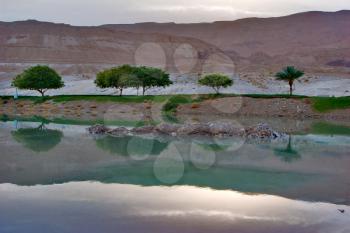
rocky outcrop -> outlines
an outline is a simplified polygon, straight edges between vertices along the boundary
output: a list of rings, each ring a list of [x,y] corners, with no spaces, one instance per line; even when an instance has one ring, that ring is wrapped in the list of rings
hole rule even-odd
[[[155,132],[157,133],[166,134],[170,135],[176,133],[180,127],[179,125],[171,124],[161,124],[157,126],[154,129]]]
[[[116,136],[123,136],[129,134],[130,131],[126,128],[124,127],[120,127],[118,128],[112,129],[106,132],[108,133],[108,134]]]
[[[93,135],[102,135],[107,133],[110,129],[103,125],[98,124],[93,126],[92,126],[88,128],[88,132]]]
[[[248,127],[245,129],[236,125],[230,123],[220,122],[215,122],[213,123],[209,123],[187,124],[182,125],[172,124],[161,124],[157,126],[146,126],[129,129],[123,127],[112,129],[110,129],[102,125],[96,125],[88,128],[89,133],[95,135],[105,135],[118,136],[131,135],[152,134],[172,136],[203,136],[226,137],[230,137],[237,136],[244,137],[248,139],[266,139],[270,140],[281,138],[285,136],[285,134],[273,130],[269,125],[265,124],[259,124],[255,126]]]
[[[250,127],[247,127],[245,130],[245,137],[248,139],[266,139],[266,138],[270,139],[274,139],[283,137],[286,135],[283,133],[281,133],[273,130],[269,125],[265,124],[258,124],[258,125]]]
[[[224,135],[235,136],[233,135],[239,136],[243,136],[244,134],[244,128],[241,126],[237,126],[237,125],[225,122],[219,122],[221,123],[216,122],[214,123],[208,123],[209,129],[209,133],[212,135]]]
[[[138,134],[150,134],[154,132],[155,128],[154,126],[144,126],[142,127],[137,127],[130,130],[131,133]]]

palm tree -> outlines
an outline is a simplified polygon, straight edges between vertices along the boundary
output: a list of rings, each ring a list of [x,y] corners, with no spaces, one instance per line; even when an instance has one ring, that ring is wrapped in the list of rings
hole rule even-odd
[[[299,70],[292,66],[289,66],[285,68],[284,67],[283,71],[277,73],[275,76],[277,79],[278,80],[288,81],[290,88],[290,95],[294,94],[293,93],[293,88],[294,80],[295,80],[302,77],[304,74],[304,72]]]
[[[274,149],[274,152],[276,156],[280,157],[286,162],[291,162],[296,160],[301,159],[301,156],[296,149],[295,151],[292,146],[292,137],[290,134],[289,137],[288,143],[286,148],[280,149]]]

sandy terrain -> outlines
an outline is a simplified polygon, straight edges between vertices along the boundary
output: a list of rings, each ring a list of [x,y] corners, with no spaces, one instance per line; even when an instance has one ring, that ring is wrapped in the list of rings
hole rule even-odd
[[[268,99],[244,97],[226,97],[228,98],[223,98],[211,100],[207,100],[201,103],[181,105],[177,111],[179,115],[189,115],[204,116],[204,119],[208,114],[217,115],[230,117],[234,116],[249,117],[253,116],[269,118],[279,118],[302,119],[312,119],[335,120],[343,120],[350,121],[350,109],[336,110],[325,113],[320,113],[312,109],[312,102],[308,99],[292,99],[278,98]]]
[[[50,119],[61,118],[77,120],[99,120],[112,121],[116,120],[125,121],[143,121],[152,120],[152,112],[151,110],[154,104],[147,102],[139,104],[134,103],[122,104],[109,102],[79,101],[60,103],[47,102],[39,104],[34,104],[33,102],[29,101],[2,100],[0,106],[0,115],[5,114],[5,115],[27,117],[39,116]]]
[[[304,78],[299,82],[295,82],[295,89],[294,93],[299,95],[316,96],[350,96],[350,79],[338,77],[319,77],[317,78]],[[236,76],[233,78],[234,84],[231,88],[222,89],[222,93],[251,94],[287,94],[289,90],[288,84],[280,81],[276,81],[273,77],[256,79],[255,81],[245,78],[241,78]],[[118,94],[117,90],[111,89],[100,89],[95,86],[94,79],[83,79],[79,77],[74,77],[70,76],[64,78],[66,87],[58,90],[51,90],[46,93],[49,95],[76,94]],[[202,94],[213,93],[213,90],[207,87],[197,85],[196,80],[187,76],[176,77],[172,74],[172,78],[175,84],[165,88],[155,88],[148,90],[146,94],[151,95],[176,94]],[[14,95],[15,89],[11,87],[10,80],[0,82],[0,95]],[[38,95],[38,93],[31,91],[20,90],[18,93],[21,95]],[[130,95],[137,95],[137,89],[126,89],[123,94]]]

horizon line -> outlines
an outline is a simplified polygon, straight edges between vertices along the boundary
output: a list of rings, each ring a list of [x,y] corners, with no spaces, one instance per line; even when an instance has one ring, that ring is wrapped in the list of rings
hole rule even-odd
[[[103,26],[122,25],[128,25],[149,24],[164,24],[183,25],[204,24],[222,23],[229,22],[234,22],[243,20],[256,19],[270,19],[283,18],[298,15],[312,13],[321,13],[325,14],[329,13],[333,14],[337,13],[346,12],[350,13],[350,9],[341,9],[343,10],[331,11],[320,11],[318,10],[304,11],[278,16],[258,17],[246,17],[230,20],[209,21],[197,22],[180,23],[172,21],[166,21],[162,22],[158,21],[147,21],[131,23],[109,23],[97,25],[76,25],[63,22],[46,21],[42,21],[37,19],[29,19],[10,21],[1,21],[0,19],[0,23],[15,23],[32,22],[47,23],[60,25],[64,25],[76,27],[99,27]]]

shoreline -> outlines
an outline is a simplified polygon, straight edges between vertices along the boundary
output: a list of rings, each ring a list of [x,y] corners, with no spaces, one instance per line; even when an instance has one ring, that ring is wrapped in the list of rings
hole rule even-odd
[[[334,131],[330,129],[346,128],[346,131],[350,126],[350,106],[342,109],[335,109],[322,112],[315,110],[315,98],[302,96],[291,96],[271,95],[232,96],[224,95],[217,96],[211,95],[180,95],[176,96],[54,96],[44,100],[38,97],[25,97],[15,100],[11,97],[0,97],[0,120],[4,121],[35,122],[90,126],[98,124],[121,127],[140,127],[150,125],[155,126],[163,123],[172,124],[190,124],[216,122],[228,122],[241,125],[245,127],[262,123],[266,123],[276,130],[290,134],[302,134],[306,132],[313,132],[319,128]],[[170,104],[173,108],[167,111],[164,106]],[[332,100],[334,98],[321,98],[322,102]],[[350,96],[345,98],[350,102]]]
[[[213,116],[220,119],[238,117],[250,117],[275,118],[301,120],[324,120],[350,122],[350,97],[344,97],[336,98],[276,95],[247,95],[243,96],[235,95],[176,95],[174,96],[64,96],[45,97],[44,99],[37,97],[21,97],[15,100],[13,97],[5,96],[0,97],[0,115],[6,116],[31,117],[35,116],[50,119],[60,118],[75,119],[90,121],[101,119],[105,121],[125,120],[129,121],[158,122],[164,122],[167,115],[185,121],[189,117],[199,119],[200,122]]]

